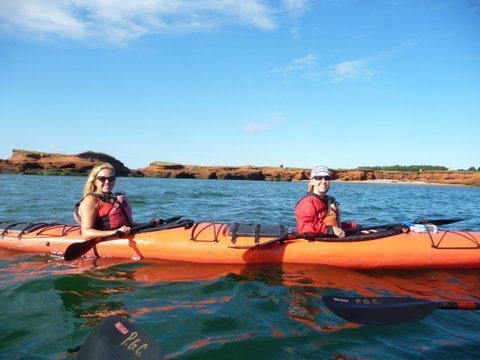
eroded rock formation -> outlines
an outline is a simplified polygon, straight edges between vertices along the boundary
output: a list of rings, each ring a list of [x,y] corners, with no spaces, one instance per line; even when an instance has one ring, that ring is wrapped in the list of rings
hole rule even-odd
[[[43,174],[64,174],[71,175],[88,173],[92,168],[101,163],[107,162],[113,165],[118,176],[127,176],[132,172],[120,161],[111,156],[104,154],[90,151],[75,155],[70,155],[50,153],[45,153],[23,150],[13,150],[12,156],[8,159],[4,160],[0,160],[0,172],[5,173]]]
[[[223,166],[196,166],[162,162],[154,162],[144,168],[136,170],[130,170],[120,161],[109,155],[89,151],[76,155],[54,154],[22,150],[14,150],[10,159],[0,160],[0,173],[49,174],[64,174],[71,175],[88,173],[93,167],[103,162],[110,162],[115,168],[118,176],[143,176],[167,178],[216,179],[285,181],[299,181],[308,179],[310,169],[275,167],[265,167],[245,166],[241,167]],[[333,175],[334,180],[349,181],[363,181],[420,182],[447,184],[480,186],[480,172],[468,171],[434,171],[412,172],[394,172],[366,170],[334,170]]]

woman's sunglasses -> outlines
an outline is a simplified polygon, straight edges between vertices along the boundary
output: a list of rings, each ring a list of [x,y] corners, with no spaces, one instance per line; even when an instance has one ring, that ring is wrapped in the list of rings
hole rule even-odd
[[[313,180],[319,181],[326,180],[324,181],[329,181],[331,180],[331,176],[316,176],[312,178],[315,179]]]
[[[97,178],[100,182],[104,183],[107,179],[110,182],[114,182],[116,180],[116,176],[108,176],[110,177],[102,176],[98,176]]]

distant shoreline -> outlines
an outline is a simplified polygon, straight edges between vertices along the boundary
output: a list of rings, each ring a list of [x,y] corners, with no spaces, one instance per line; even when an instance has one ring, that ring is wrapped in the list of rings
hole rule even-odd
[[[372,185],[379,184],[391,184],[396,185],[394,184],[415,185],[422,185],[445,186],[474,186],[476,185],[456,184],[440,183],[420,181],[403,181],[387,179],[377,179],[373,180],[353,180],[349,181],[339,180],[333,180],[332,183],[351,183],[370,184],[374,184]]]
[[[386,179],[362,180],[345,180],[337,179],[332,181],[332,183],[368,184],[373,185],[410,185],[433,186],[446,186],[450,187],[467,186],[479,187],[479,185],[458,184],[446,183],[441,183],[421,181],[405,181]],[[36,176],[60,176],[83,177],[87,177],[89,173],[79,174],[42,174],[28,173],[24,174],[20,173],[6,173],[0,171],[0,175]],[[197,178],[177,178],[167,178],[173,180],[179,179],[198,180],[211,180],[213,179]],[[240,180],[247,181],[263,181],[261,180],[235,179],[214,179],[217,180],[227,180],[236,181]],[[301,182],[308,183],[310,179],[302,179],[302,180],[280,181],[283,182]],[[142,176],[145,178],[166,178],[164,177],[160,177]]]
[[[80,176],[88,174],[93,167],[106,162],[112,164],[118,176],[148,177],[194,179],[245,180],[268,181],[299,181],[308,180],[310,175],[310,169],[285,167],[281,166],[268,166],[258,167],[249,165],[245,166],[205,166],[187,165],[158,161],[152,162],[146,167],[138,169],[129,169],[120,161],[109,155],[90,151],[74,155],[46,153],[17,149],[12,152],[10,159],[0,160],[0,173],[48,175],[71,175]],[[480,171],[445,171],[441,170],[395,171],[359,169],[332,169],[333,180],[341,182],[352,182],[378,184],[450,185],[480,186]]]

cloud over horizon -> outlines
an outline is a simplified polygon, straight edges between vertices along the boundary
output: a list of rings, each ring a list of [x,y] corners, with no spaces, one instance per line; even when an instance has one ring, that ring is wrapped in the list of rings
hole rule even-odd
[[[64,1],[46,0],[39,2],[35,0],[5,0],[0,3],[0,33],[6,33],[12,36],[20,36],[36,40],[63,39],[112,43],[121,45],[147,34],[164,33],[186,33],[196,31],[203,31],[229,25],[237,25],[253,27],[265,31],[275,30],[279,25],[280,17],[286,13],[299,14],[307,9],[309,3],[305,0],[284,0],[280,2],[253,0],[236,1],[232,0],[220,0],[216,1],[202,0],[195,1],[183,0],[125,0],[118,2],[103,0],[68,0]]]

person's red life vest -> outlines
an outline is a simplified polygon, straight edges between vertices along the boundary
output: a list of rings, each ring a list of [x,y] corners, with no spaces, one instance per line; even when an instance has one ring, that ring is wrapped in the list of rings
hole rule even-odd
[[[300,233],[305,233],[318,234],[327,233],[327,226],[334,226],[339,227],[338,204],[333,197],[323,195],[321,196],[310,192],[305,196],[299,200],[295,209],[295,213],[297,220],[297,231]],[[332,205],[338,210],[334,212]]]
[[[96,197],[98,206],[97,211],[97,215],[95,223],[95,229],[100,230],[112,230],[120,228],[122,226],[132,226],[133,222],[131,205],[126,195],[122,193],[108,194],[91,193],[90,195]],[[81,202],[84,200],[82,199],[75,205],[74,212],[74,219],[81,225],[81,218],[78,210]]]
[[[334,198],[327,195],[318,195],[310,192],[297,202],[295,213],[297,220],[297,232],[301,234],[328,234],[333,226],[344,229],[354,229],[358,225],[354,222],[341,222],[339,212],[339,204]]]

